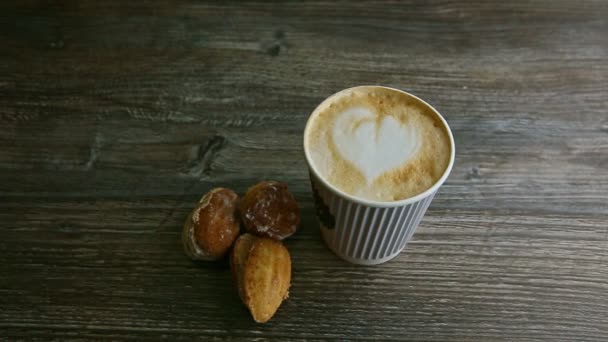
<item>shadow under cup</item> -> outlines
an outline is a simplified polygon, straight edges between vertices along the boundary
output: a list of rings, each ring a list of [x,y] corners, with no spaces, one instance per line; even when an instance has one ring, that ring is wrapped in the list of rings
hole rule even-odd
[[[310,178],[314,201],[322,235],[327,246],[339,257],[351,263],[363,265],[374,265],[383,263],[394,258],[403,250],[418,226],[438,189],[446,180],[453,166],[455,155],[455,146],[453,136],[447,123],[437,110],[421,99],[409,93],[393,88],[381,87],[402,93],[435,113],[442,123],[448,135],[451,146],[451,153],[450,160],[443,174],[435,184],[425,191],[415,196],[397,201],[387,202],[373,201],[355,197],[340,190],[323,179],[314,168],[305,142],[304,147]],[[321,103],[312,113],[305,128],[304,135],[305,140],[313,118],[324,104],[350,88],[334,94]]]

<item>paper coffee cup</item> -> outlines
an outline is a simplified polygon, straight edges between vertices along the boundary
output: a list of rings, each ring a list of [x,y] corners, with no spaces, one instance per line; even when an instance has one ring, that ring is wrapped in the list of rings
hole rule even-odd
[[[374,265],[383,263],[396,257],[405,247],[421,221],[435,194],[448,177],[453,165],[455,156],[455,146],[453,136],[447,123],[437,110],[421,99],[409,93],[396,89],[388,88],[402,93],[435,113],[444,126],[449,138],[451,146],[451,153],[449,163],[441,177],[427,190],[413,197],[390,202],[373,201],[353,196],[340,190],[322,178],[315,168],[305,142],[304,147],[306,159],[308,165],[313,196],[322,235],[327,246],[339,257],[351,263],[363,265]],[[312,119],[323,104],[323,102],[312,113],[309,119],[304,132],[305,138],[310,128]]]

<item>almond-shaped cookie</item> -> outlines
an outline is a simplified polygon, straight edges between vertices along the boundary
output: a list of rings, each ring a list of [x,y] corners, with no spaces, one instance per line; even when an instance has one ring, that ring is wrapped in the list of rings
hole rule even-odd
[[[249,310],[254,320],[259,323],[265,323],[271,319],[281,304],[288,296],[288,292],[291,282],[291,260],[287,248],[279,241],[263,237],[258,237],[248,234],[243,234],[237,241],[231,255],[231,265],[238,290],[242,300]]]

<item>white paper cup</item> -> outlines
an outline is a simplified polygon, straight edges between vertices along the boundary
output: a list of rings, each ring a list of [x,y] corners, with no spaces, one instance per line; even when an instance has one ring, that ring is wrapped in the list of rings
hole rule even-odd
[[[404,248],[412,236],[423,217],[435,194],[448,177],[453,165],[455,157],[455,146],[452,133],[447,123],[437,110],[421,99],[413,95],[397,89],[382,87],[400,92],[413,99],[434,112],[443,124],[448,134],[451,147],[451,152],[449,164],[440,179],[431,187],[425,191],[413,197],[391,202],[370,201],[350,195],[338,189],[321,177],[315,168],[305,142],[304,149],[309,169],[311,184],[321,232],[324,240],[328,247],[339,257],[351,263],[363,265],[374,265],[383,263],[397,256]],[[305,138],[311,126],[312,119],[323,105],[341,92],[329,97],[314,110],[309,119],[304,132]]]

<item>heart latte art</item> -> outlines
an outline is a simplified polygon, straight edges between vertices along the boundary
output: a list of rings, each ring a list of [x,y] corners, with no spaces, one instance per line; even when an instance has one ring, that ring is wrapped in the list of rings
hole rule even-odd
[[[389,88],[368,86],[348,89],[329,98],[320,105],[311,116],[305,135],[305,147],[312,165],[321,177],[342,191],[361,198],[379,201],[393,201],[414,196],[425,191],[441,178],[448,165],[451,153],[450,139],[440,118],[428,105],[402,92]]]
[[[407,126],[402,125],[398,120],[391,116],[381,117],[362,107],[355,107],[345,110],[336,120],[332,132],[333,143],[335,144],[340,155],[354,165],[363,175],[368,184],[383,173],[391,170],[405,163],[416,153],[419,144],[417,131]]]

